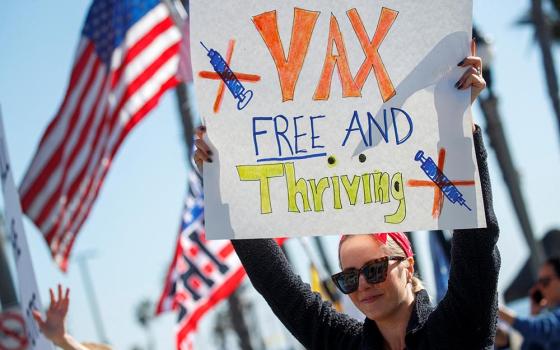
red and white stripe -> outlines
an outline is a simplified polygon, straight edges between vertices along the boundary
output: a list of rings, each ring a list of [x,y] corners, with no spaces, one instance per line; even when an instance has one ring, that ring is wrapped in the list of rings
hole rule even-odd
[[[228,273],[222,274],[216,269],[209,269],[212,265],[210,261],[206,261],[205,256],[200,254],[197,256],[189,256],[195,265],[196,265],[215,283],[211,288],[201,284],[198,288],[198,291],[203,298],[195,301],[192,297],[189,292],[179,287],[175,296],[173,308],[177,308],[177,303],[181,303],[188,310],[188,314],[178,323],[176,330],[176,334],[177,350],[183,350],[192,349],[192,337],[196,330],[198,323],[203,316],[211,309],[234,292],[243,280],[246,274],[242,265],[234,251],[232,244],[228,241],[213,240],[215,241],[205,241],[205,245],[210,251],[215,252],[219,260],[229,267]],[[183,249],[193,245],[183,235],[181,236]]]
[[[113,158],[126,135],[157,103],[162,94],[177,83],[177,70],[179,59],[180,32],[174,25],[165,5],[159,4],[130,28],[125,39],[112,55],[110,68],[99,60],[92,43],[86,37],[81,40],[66,95],[58,113],[47,129],[40,143],[36,154],[20,187],[22,206],[28,217],[36,224],[47,240],[53,256],[62,269],[66,270],[68,257],[77,234],[88,215],[98,194]]]

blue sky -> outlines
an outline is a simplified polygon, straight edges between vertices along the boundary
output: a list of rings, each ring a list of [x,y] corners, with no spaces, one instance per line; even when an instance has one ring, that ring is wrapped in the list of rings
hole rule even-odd
[[[108,337],[117,349],[129,349],[134,344],[144,344],[146,339],[134,319],[134,307],[143,298],[156,299],[159,295],[164,277],[174,246],[185,189],[187,166],[174,93],[167,93],[159,105],[127,138],[116,157],[96,204],[75,245],[73,256],[94,253],[89,264]],[[499,97],[504,126],[514,160],[518,169],[533,226],[537,236],[542,236],[547,230],[560,227],[558,211],[560,160],[560,135],[547,98],[538,48],[533,42],[531,30],[514,26],[514,21],[529,7],[529,1],[512,0],[506,1],[475,1],[474,12],[475,24],[493,39],[495,47],[494,71],[496,91]],[[52,1],[36,0],[5,3],[0,18],[0,96],[8,144],[17,184],[21,180],[44,130],[59,106],[65,91],[79,35],[90,1],[80,0],[59,0],[54,7]],[[69,329],[80,340],[96,340],[96,335],[85,297],[83,283],[76,263],[72,261],[68,274],[62,275],[51,260],[47,248],[35,226],[24,220],[43,301],[47,301],[48,289],[60,282],[72,288]],[[525,260],[527,251],[496,161],[490,148],[490,164],[494,189],[494,204],[502,229],[499,245],[502,253],[500,288],[504,288]],[[159,349],[172,349],[174,316],[167,315],[154,321],[154,335]],[[209,317],[201,326],[202,338],[208,338],[211,326]],[[297,244],[288,243],[296,256],[302,253]],[[482,115],[475,109],[475,119],[484,127]],[[330,238],[329,251],[334,257],[336,246]],[[307,263],[300,258],[296,265],[302,269]],[[200,343],[214,344],[201,338]],[[263,306],[260,315],[268,312]],[[555,58],[560,58],[556,49]]]

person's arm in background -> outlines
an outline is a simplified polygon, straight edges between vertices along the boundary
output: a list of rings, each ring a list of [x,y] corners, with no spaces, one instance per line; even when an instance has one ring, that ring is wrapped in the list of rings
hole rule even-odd
[[[499,313],[499,317],[519,332],[527,341],[539,343],[545,341],[549,342],[551,341],[556,342],[560,341],[560,309],[557,309],[553,312],[545,312],[539,315],[530,317],[521,317],[517,316],[510,310],[506,308],[500,308]]]
[[[68,311],[69,303],[69,289],[67,288],[63,295],[61,284],[58,287],[58,299],[56,298],[52,289],[49,289],[50,295],[50,304],[44,320],[38,310],[33,310],[33,315],[38,325],[41,332],[56,345],[64,350],[87,350],[89,349],[76,341],[71,335],[66,332],[65,325],[65,319]]]

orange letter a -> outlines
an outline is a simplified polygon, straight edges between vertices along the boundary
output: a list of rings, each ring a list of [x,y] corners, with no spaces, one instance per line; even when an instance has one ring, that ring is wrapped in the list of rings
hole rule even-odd
[[[294,18],[288,54],[288,58],[286,59],[283,47],[278,30],[276,11],[271,11],[263,13],[253,17],[253,22],[268,48],[277,68],[282,94],[283,102],[289,100],[293,100],[295,87],[308,49],[314,27],[320,13],[318,12],[295,8],[294,11]]]
[[[361,96],[361,90],[356,85],[350,71],[344,40],[341,33],[338,22],[335,16],[331,14],[327,51],[321,76],[317,87],[313,97],[314,100],[328,100],[330,95],[332,76],[334,71],[334,67],[337,66],[341,82],[343,97],[357,97]],[[333,44],[336,46],[337,54],[333,54]]]

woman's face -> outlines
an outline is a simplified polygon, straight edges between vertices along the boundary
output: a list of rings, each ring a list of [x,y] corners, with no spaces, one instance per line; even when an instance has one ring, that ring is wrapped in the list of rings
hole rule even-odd
[[[411,288],[407,288],[408,281],[413,277],[413,268],[410,262],[390,260],[389,263],[387,277],[385,281],[377,284],[369,284],[361,273],[359,277],[359,286],[357,291],[349,294],[350,298],[357,308],[370,319],[377,321],[381,321],[389,317],[396,315],[399,309],[407,306],[407,297],[410,297]],[[396,255],[388,252],[386,247],[369,235],[355,235],[347,238],[342,244],[340,248],[340,258],[342,270],[351,268],[359,269],[366,263],[374,259],[380,258],[391,255]]]

